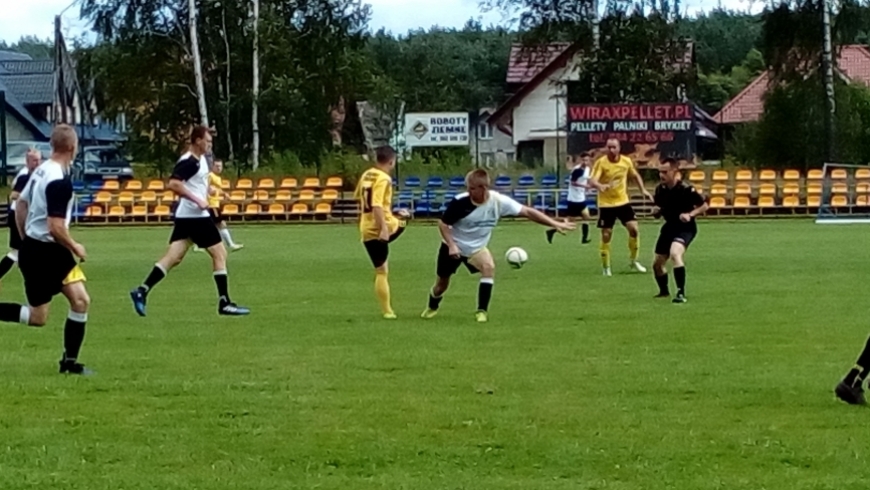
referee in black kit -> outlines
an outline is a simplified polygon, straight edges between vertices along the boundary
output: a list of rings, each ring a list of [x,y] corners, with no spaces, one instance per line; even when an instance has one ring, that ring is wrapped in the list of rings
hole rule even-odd
[[[654,216],[664,218],[665,222],[661,229],[655,248],[654,275],[659,288],[659,293],[655,298],[670,298],[666,265],[669,258],[672,262],[677,294],[673,300],[674,303],[687,303],[685,292],[686,272],[683,255],[697,234],[696,217],[704,213],[708,208],[707,200],[693,186],[682,181],[680,175],[679,164],[674,158],[664,158],[659,169],[661,184],[656,188],[654,196]]]

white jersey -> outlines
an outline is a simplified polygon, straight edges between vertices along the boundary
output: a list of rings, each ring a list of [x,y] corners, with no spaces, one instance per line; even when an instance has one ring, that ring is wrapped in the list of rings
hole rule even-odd
[[[55,242],[48,229],[48,218],[64,218],[67,229],[70,223],[73,201],[73,190],[71,178],[69,174],[62,164],[52,160],[48,160],[35,169],[30,176],[28,184],[20,198],[25,200],[28,204],[28,210],[25,222],[25,233],[27,237],[44,242]]]
[[[30,174],[30,170],[25,166],[18,172],[14,178],[12,183],[12,187],[13,191],[20,193],[25,189],[29,179]],[[17,199],[12,201],[10,206],[10,210],[14,212],[16,208]]]
[[[570,175],[567,199],[569,202],[580,203],[584,203],[587,201],[586,190],[586,186],[590,177],[591,172],[591,168],[578,165],[572,169],[572,171]]]
[[[442,222],[452,227],[452,236],[462,256],[469,257],[486,247],[491,239],[492,231],[502,216],[516,216],[522,211],[523,207],[520,203],[495,191],[490,190],[488,199],[481,205],[473,203],[468,193],[459,194],[448,205],[441,219]]]
[[[186,188],[191,192],[207,203],[209,194],[209,185],[208,181],[209,169],[205,156],[196,157],[189,152],[181,156],[174,169],[171,178],[181,180]],[[175,213],[175,218],[192,218],[209,217],[209,212],[200,208],[197,204],[184,197],[180,197]]]

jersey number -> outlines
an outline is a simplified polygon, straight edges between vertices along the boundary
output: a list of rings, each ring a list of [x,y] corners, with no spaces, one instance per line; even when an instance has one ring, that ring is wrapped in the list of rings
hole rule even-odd
[[[363,189],[363,209],[366,214],[372,212],[372,188],[368,187]]]

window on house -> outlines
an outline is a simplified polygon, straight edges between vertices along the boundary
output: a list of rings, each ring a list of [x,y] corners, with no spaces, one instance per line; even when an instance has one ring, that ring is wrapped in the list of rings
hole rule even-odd
[[[478,138],[482,140],[487,140],[493,138],[493,130],[492,126],[486,123],[480,123],[478,129]]]

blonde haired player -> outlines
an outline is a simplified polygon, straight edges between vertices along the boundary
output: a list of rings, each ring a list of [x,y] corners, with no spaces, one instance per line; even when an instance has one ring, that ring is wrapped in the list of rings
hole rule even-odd
[[[208,195],[209,213],[217,227],[223,241],[230,251],[239,251],[245,246],[241,244],[236,244],[233,240],[225,220],[221,212],[221,204],[222,200],[230,196],[223,190],[221,174],[223,167],[223,160],[215,159],[212,163],[210,172],[208,177],[209,191]],[[204,250],[194,245],[194,251],[202,251]]]
[[[645,197],[652,202],[653,196],[645,189],[643,181],[630,158],[621,154],[620,141],[611,138],[607,142],[607,153],[595,162],[589,184],[598,190],[598,204],[599,212],[598,227],[601,231],[600,250],[604,276],[611,276],[611,245],[613,227],[617,219],[622,223],[629,233],[630,268],[643,273],[647,271],[638,261],[639,241],[639,227],[634,211],[631,206],[627,188],[629,176],[635,181]]]
[[[396,152],[391,146],[383,146],[376,149],[376,164],[361,175],[355,194],[360,206],[360,229],[361,239],[375,269],[375,291],[384,318],[390,320],[398,318],[391,307],[391,296],[388,273],[389,244],[397,239],[405,229],[405,223],[392,214],[392,179],[391,175],[396,163]],[[401,217],[406,219],[407,213],[401,212]]]

